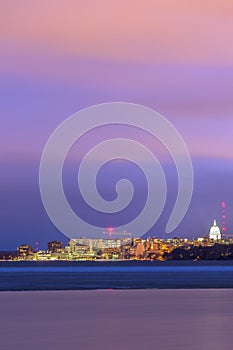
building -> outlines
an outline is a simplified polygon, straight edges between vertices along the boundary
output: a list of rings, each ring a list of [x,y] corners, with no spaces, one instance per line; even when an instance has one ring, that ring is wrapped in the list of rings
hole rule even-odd
[[[93,239],[92,242],[92,247],[93,251],[96,251],[94,252],[101,250],[102,248],[102,241],[104,240],[100,239]]]
[[[102,249],[115,248],[120,248],[121,246],[121,240],[119,239],[106,239],[102,240]]]
[[[79,238],[77,239],[71,239],[69,243],[70,251],[72,258],[76,258],[85,259],[92,258],[94,254],[93,255],[92,244],[92,240],[87,238]]]
[[[53,253],[61,253],[62,251],[62,242],[60,241],[51,241],[53,242],[48,242],[48,252]]]
[[[33,257],[33,250],[32,246],[28,245],[20,245],[17,249],[17,254],[20,259],[31,258]]]
[[[215,240],[221,240],[221,235],[220,228],[217,226],[216,221],[215,219],[214,221],[213,226],[211,226],[209,233],[209,239],[217,241]]]

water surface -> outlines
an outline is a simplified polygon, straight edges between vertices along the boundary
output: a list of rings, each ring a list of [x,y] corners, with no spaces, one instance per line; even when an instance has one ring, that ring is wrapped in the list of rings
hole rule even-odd
[[[164,289],[211,288],[233,288],[233,262],[229,261],[178,261],[156,262],[133,261],[97,262],[69,262],[56,261],[52,262],[0,262],[0,291],[9,290],[15,291],[20,290],[72,290],[95,289],[151,289],[155,288]]]

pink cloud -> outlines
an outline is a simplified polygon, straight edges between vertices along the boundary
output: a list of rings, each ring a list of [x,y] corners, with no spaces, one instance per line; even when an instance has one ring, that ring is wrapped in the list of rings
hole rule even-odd
[[[168,0],[146,1],[133,0],[127,1],[111,1],[107,0],[93,1],[71,1],[67,4],[63,1],[32,1],[28,2],[22,1],[9,1],[1,4],[0,19],[1,26],[0,41],[7,53],[9,47],[9,55],[14,54],[14,44],[16,51],[20,50],[17,45],[27,46],[27,51],[33,51],[37,54],[41,51],[85,57],[92,57],[124,61],[193,63],[198,64],[213,64],[232,65],[233,59],[232,33],[233,29],[233,3],[229,0],[180,1]]]

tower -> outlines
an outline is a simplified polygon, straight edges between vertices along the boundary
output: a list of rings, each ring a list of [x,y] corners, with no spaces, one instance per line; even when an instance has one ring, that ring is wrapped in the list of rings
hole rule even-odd
[[[217,220],[214,220],[213,225],[214,226],[211,226],[209,233],[209,239],[216,240],[221,240],[221,235],[220,228],[217,226],[216,221]]]
[[[224,235],[224,232],[225,234],[227,230],[226,223],[226,204],[223,200],[221,203],[221,209],[222,213],[220,214],[222,214],[221,219],[222,217],[221,229]]]

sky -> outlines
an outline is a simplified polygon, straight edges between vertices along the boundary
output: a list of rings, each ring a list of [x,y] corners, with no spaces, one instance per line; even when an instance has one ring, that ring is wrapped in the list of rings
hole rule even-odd
[[[42,1],[0,1],[0,110],[1,122],[0,153],[0,250],[13,249],[21,243],[38,244],[43,249],[47,241],[58,239],[68,241],[51,222],[44,209],[39,193],[39,165],[43,148],[54,129],[69,116],[83,108],[96,104],[115,101],[136,103],[155,109],[170,121],[183,137],[191,156],[194,170],[194,188],[192,200],[186,216],[171,236],[205,236],[214,218],[220,223],[222,201],[226,202],[227,232],[233,234],[233,140],[232,136],[233,124],[233,48],[232,44],[233,24],[233,1],[208,0],[196,1],[167,0],[147,1],[109,1],[105,0],[95,1]],[[168,197],[163,213],[149,234],[167,238],[164,230],[177,193],[177,181],[174,168],[160,150],[159,142],[150,141],[147,135],[138,133],[141,142],[149,143],[155,153],[159,153],[167,177],[168,187]],[[118,164],[113,162],[108,169],[117,179],[126,173],[135,185],[135,204],[128,208],[129,217],[137,215],[145,199],[146,188],[139,172],[132,164]],[[73,172],[77,155],[82,153],[77,145],[77,152],[67,160],[64,182],[67,197],[77,212],[80,206],[80,197],[76,192]],[[113,182],[104,168],[98,185],[103,196],[109,200],[113,199]],[[103,216],[95,219],[104,226],[116,226],[128,218]],[[81,211],[83,216],[90,214],[85,206]],[[85,148],[90,141],[86,140]]]

